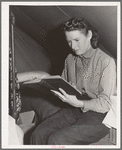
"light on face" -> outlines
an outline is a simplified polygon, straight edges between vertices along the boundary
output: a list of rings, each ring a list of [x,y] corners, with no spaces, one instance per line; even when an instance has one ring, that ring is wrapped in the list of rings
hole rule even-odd
[[[65,32],[66,38],[67,41],[69,45],[76,54],[76,55],[80,55],[84,53],[85,53],[88,48],[90,44],[90,42],[89,37],[84,35],[81,31],[77,30],[75,31],[69,31]]]

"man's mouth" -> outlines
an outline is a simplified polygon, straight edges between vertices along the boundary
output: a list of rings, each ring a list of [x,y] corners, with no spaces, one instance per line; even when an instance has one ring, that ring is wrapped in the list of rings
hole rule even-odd
[[[78,52],[80,50],[78,49],[79,50],[74,50],[74,52]]]

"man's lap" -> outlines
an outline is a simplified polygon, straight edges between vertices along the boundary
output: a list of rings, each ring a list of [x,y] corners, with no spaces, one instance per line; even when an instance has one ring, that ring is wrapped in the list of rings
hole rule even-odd
[[[40,124],[35,131],[35,136],[39,134],[43,140],[43,138],[44,134],[48,134],[45,136],[49,139],[47,141],[46,139],[48,145],[57,144],[61,144],[61,145],[65,143],[66,144],[77,144],[79,143],[81,145],[85,143],[89,144],[96,141],[101,139],[103,137],[108,133],[109,129],[102,124],[102,121],[104,117],[104,114],[98,113],[93,112],[91,111],[84,113],[81,112],[80,116],[79,114],[79,110],[78,109],[73,109],[73,112],[75,112],[75,117],[74,115],[73,117],[72,110],[70,112],[70,107],[68,111],[68,109],[63,108],[63,109],[59,111],[50,117]],[[48,129],[49,133],[45,133]],[[41,133],[43,130],[43,134]],[[77,117],[76,114],[77,114],[78,114]],[[74,111],[76,110],[76,112]],[[38,140],[39,142],[39,139]]]
[[[45,93],[35,89],[31,87],[24,87],[21,89],[22,105],[22,110],[20,111],[24,112],[22,111],[27,111],[34,110],[36,114],[39,121],[43,121],[45,119],[55,113],[62,108],[62,104],[63,102],[58,98],[52,94]]]

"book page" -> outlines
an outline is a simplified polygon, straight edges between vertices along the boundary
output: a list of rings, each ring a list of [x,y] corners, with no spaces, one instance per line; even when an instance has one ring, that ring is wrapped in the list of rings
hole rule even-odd
[[[40,81],[43,79],[39,78],[35,78],[35,79],[24,82],[23,84],[30,84],[42,82]]]

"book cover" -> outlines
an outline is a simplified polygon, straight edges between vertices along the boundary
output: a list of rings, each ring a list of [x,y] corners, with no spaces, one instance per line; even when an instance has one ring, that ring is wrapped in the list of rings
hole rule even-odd
[[[53,90],[60,92],[59,89],[60,88],[62,88],[66,93],[70,95],[74,95],[79,99],[83,100],[86,99],[86,100],[89,99],[86,95],[84,97],[82,94],[79,90],[75,88],[68,82],[60,76],[58,75],[54,75],[56,76],[51,76],[45,77],[42,79],[37,79],[23,83],[26,84],[32,84],[30,85],[35,84],[39,83],[37,84],[41,87],[39,88],[44,88],[48,93],[50,90],[50,93],[52,89]]]

